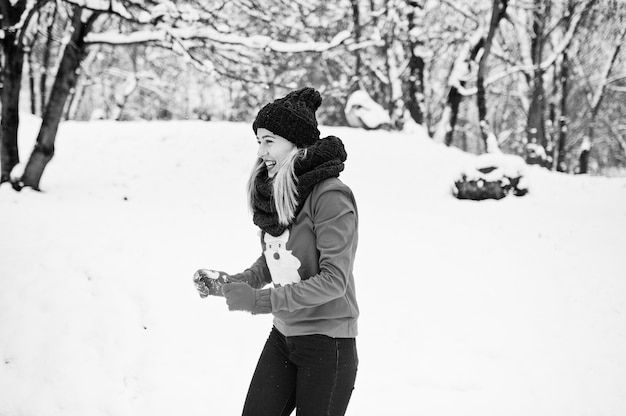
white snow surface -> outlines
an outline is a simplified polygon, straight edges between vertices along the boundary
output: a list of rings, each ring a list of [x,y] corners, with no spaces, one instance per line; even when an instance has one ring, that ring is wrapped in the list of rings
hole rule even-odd
[[[251,375],[271,326],[271,316],[228,311],[222,298],[199,298],[191,279],[198,267],[237,272],[249,266],[260,254],[258,235],[246,206],[245,183],[257,150],[250,124],[218,122],[66,122],[60,126],[55,156],[43,176],[41,193],[26,189],[17,194],[5,183],[0,189],[0,415],[92,416],[239,415]],[[358,343],[360,367],[348,415],[495,416],[624,416],[626,407],[626,179],[563,175],[528,167],[529,195],[480,202],[456,200],[449,190],[458,170],[476,157],[436,144],[427,138],[398,133],[321,126],[322,134],[342,137],[349,155],[342,178],[355,191],[360,213],[360,243],[354,272],[361,311]],[[35,141],[38,119],[22,117],[20,151],[25,162]]]

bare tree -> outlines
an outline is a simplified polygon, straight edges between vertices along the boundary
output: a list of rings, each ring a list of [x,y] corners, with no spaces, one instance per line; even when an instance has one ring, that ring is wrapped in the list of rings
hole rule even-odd
[[[568,48],[563,49],[561,60],[559,77],[560,89],[560,114],[558,122],[558,138],[554,147],[554,162],[553,166],[557,171],[566,172],[566,146],[568,126],[569,122],[568,117],[568,95],[569,91],[570,63]],[[574,5],[574,0],[568,0],[567,11],[566,24],[568,27],[575,12]]]
[[[590,99],[590,120],[585,137],[587,138],[588,142],[583,144],[583,148],[581,154],[579,173],[583,174],[588,172],[588,163],[587,159],[594,140],[594,130],[597,120],[598,113],[604,98],[608,83],[609,78],[623,44],[626,40],[626,26],[623,26],[619,32],[609,57],[601,74],[600,79],[593,94]]]
[[[451,146],[454,131],[458,116],[459,106],[464,96],[470,96],[476,93],[475,89],[470,89],[465,87],[471,76],[471,67],[483,46],[484,40],[482,29],[477,29],[475,33],[463,44],[455,60],[454,61],[447,80],[447,89],[445,105],[438,124],[433,136],[435,142],[444,144],[447,146]]]
[[[19,181],[19,187],[27,186],[35,189],[39,189],[40,180],[45,168],[54,155],[54,145],[59,124],[62,118],[64,106],[71,90],[76,86],[80,64],[86,53],[85,37],[92,27],[96,19],[100,16],[101,12],[86,10],[79,6],[73,6],[71,35],[64,49],[55,80],[43,116],[42,122],[35,146],[31,154],[22,176]]]
[[[407,10],[408,34],[408,64],[409,76],[405,84],[405,105],[411,116],[418,124],[423,125],[425,122],[425,90],[424,81],[425,59],[424,57],[425,43],[421,37],[424,31],[418,29],[424,26],[424,4],[416,0],[406,0]]]
[[[560,111],[560,115],[558,123],[558,139],[555,145],[554,151],[556,156],[555,161],[555,167],[558,172],[566,172],[566,160],[565,162],[566,151],[565,147],[567,138],[568,122],[568,109],[567,105],[569,86],[569,68],[570,62],[568,52],[564,51],[562,56],[560,68],[560,84],[561,90]]]
[[[544,150],[549,146],[546,140],[545,127],[546,101],[544,83],[544,74],[545,68],[541,65],[543,61],[544,47],[547,40],[547,24],[550,14],[550,0],[534,0],[534,6],[532,10],[531,56],[533,65],[533,74],[531,84],[531,97],[526,126],[527,140],[529,144],[535,144],[541,146]]]
[[[355,43],[357,44],[361,41],[362,35],[360,7],[360,0],[351,0],[353,23],[353,34]],[[355,57],[354,72],[354,81],[350,82],[353,84],[353,88],[357,88],[361,78],[362,62],[360,49],[355,49],[353,53]]]
[[[509,0],[493,0],[492,7],[492,13],[488,32],[483,45],[482,52],[478,65],[477,82],[477,101],[479,121],[479,125],[483,141],[488,152],[494,152],[499,150],[497,140],[490,127],[487,117],[486,92],[485,85],[485,75],[487,68],[487,62],[493,42],[494,37],[500,21],[504,17]]]
[[[3,55],[2,76],[2,118],[0,126],[2,170],[0,178],[0,183],[10,181],[10,173],[14,166],[19,163],[17,132],[19,124],[19,97],[23,63],[23,50],[15,29],[10,29],[18,23],[25,9],[26,1],[22,0],[14,4],[7,0],[2,0],[0,4],[0,9],[2,13],[2,24],[5,34],[2,40]]]
[[[52,9],[47,14],[43,14],[46,18],[45,26],[46,30],[46,39],[41,65],[41,71],[39,92],[41,108],[41,114],[44,113],[47,101],[48,76],[51,71],[52,62],[51,64],[54,39],[54,27],[57,19],[58,7],[58,3],[52,2]]]
[[[0,8],[2,28],[4,35],[1,41],[2,46],[3,62],[1,75],[2,81],[1,103],[2,107],[0,126],[0,183],[11,181],[11,171],[20,162],[18,149],[19,109],[20,94],[24,57],[24,32],[22,28],[27,26],[30,20],[39,8],[44,5],[47,1],[30,2],[26,0],[11,1],[7,0],[0,0]]]

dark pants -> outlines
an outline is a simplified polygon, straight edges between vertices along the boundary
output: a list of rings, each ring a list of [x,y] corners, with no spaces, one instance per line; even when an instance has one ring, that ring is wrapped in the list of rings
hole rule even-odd
[[[273,328],[262,352],[250,385],[243,412],[243,416],[289,416],[295,407],[297,416],[339,416],[344,415],[354,387],[358,363],[355,338],[332,338],[322,335],[313,335],[289,337],[283,336],[277,329]]]

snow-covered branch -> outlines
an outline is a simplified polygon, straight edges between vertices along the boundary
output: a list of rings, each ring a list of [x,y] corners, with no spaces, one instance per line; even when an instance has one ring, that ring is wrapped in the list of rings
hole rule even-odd
[[[36,0],[28,0],[26,3],[25,8],[21,15],[18,23],[11,28],[12,29],[18,31],[25,27],[32,16],[38,5]]]
[[[274,40],[270,37],[258,35],[249,37],[232,34],[223,34],[211,28],[199,28],[189,27],[183,28],[148,30],[139,31],[128,34],[121,34],[117,32],[108,32],[89,34],[86,39],[86,44],[98,44],[127,45],[140,43],[161,42],[167,42],[173,38],[180,41],[189,40],[206,40],[218,43],[244,46],[253,49],[263,49],[281,52],[301,53],[306,52],[323,52],[345,43],[352,37],[349,31],[341,31],[329,42],[301,42],[291,43]]]
[[[142,23],[150,23],[151,19],[151,15],[146,12],[135,14],[131,13],[120,0],[62,0],[66,3],[93,11],[111,13],[119,16],[127,20]],[[141,6],[143,2],[130,2],[137,6]]]
[[[610,78],[607,80],[607,84],[612,84],[619,81],[626,79],[626,73],[621,74],[615,75]]]
[[[471,49],[475,48],[480,41],[484,34],[483,29],[477,29],[467,43],[465,43],[461,51],[457,57],[453,65],[452,70],[448,79],[448,85],[455,88],[460,95],[465,96],[476,94],[477,90],[476,88],[467,88],[463,85],[469,80],[470,76],[469,70]]]
[[[344,42],[347,46],[348,51],[353,52],[359,50],[365,49],[369,47],[381,47],[385,46],[385,42],[379,38],[377,39],[372,39],[355,43],[348,41]]]
[[[582,3],[572,17],[569,27],[562,40],[558,43],[553,52],[549,57],[539,64],[540,68],[544,71],[551,67],[558,58],[567,48],[571,42],[578,26],[583,16],[585,11],[594,2],[591,0],[586,3]],[[485,85],[489,85],[519,72],[532,72],[534,68],[533,65],[525,64],[523,65],[518,65],[498,74],[493,75],[485,80]]]
[[[39,9],[45,5],[45,2],[38,1],[34,0],[28,0],[25,5],[24,10],[21,14],[18,22],[14,25],[6,29],[18,33],[18,37],[16,41],[19,45],[23,44],[26,31],[21,29],[28,27],[30,21],[36,14]],[[12,2],[11,6],[14,7],[16,2]],[[5,31],[0,31],[3,35]],[[4,38],[4,36],[0,36],[0,37]]]
[[[610,58],[607,63],[601,77],[600,81],[591,101],[592,116],[594,118],[597,113],[603,97],[605,91],[608,84],[609,77],[621,48],[626,38],[626,28],[623,28],[614,48]]]
[[[468,19],[479,25],[478,19],[476,15],[469,12],[465,10],[462,6],[465,2],[461,2],[449,0],[442,0],[442,3],[444,3]]]
[[[205,73],[209,74],[213,72],[214,68],[211,62],[207,60],[201,60],[197,58],[189,52],[189,50],[182,41],[177,41],[172,44],[172,50],[177,53],[183,56],[185,61],[193,66],[198,70]]]

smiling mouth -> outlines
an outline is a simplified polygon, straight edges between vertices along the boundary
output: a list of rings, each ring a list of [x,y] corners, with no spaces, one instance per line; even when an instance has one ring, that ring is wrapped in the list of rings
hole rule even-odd
[[[265,160],[264,162],[268,170],[269,170],[273,169],[276,165],[276,162],[274,161]]]

